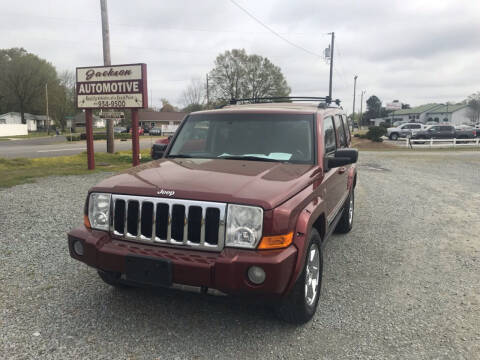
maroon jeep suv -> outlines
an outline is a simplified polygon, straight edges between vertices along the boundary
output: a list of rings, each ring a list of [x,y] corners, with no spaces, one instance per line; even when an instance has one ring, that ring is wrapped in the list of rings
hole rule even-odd
[[[322,246],[333,232],[346,233],[352,229],[358,151],[350,147],[351,136],[345,112],[339,106],[331,106],[320,97],[320,103],[293,102],[289,97],[288,102],[234,103],[221,109],[196,112],[186,117],[168,146],[163,158],[136,167],[102,181],[89,190],[84,211],[84,226],[69,231],[68,242],[71,257],[97,269],[101,279],[112,286],[194,286],[206,293],[210,288],[228,294],[257,296],[273,305],[279,317],[289,322],[304,323],[314,315],[318,304],[322,277]]]

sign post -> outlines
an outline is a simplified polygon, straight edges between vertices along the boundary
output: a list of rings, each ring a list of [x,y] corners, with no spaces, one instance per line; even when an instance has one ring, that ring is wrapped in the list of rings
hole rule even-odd
[[[140,161],[139,160],[139,129],[138,110],[136,109],[132,109],[131,117],[132,119],[132,156],[133,166],[135,166],[139,165]]]
[[[88,169],[90,170],[94,170],[95,168],[94,150],[93,135],[93,119],[92,110],[88,108],[85,112],[85,120],[86,133],[87,151],[87,155]]]
[[[132,113],[132,160],[133,166],[139,165],[139,141],[138,118],[138,109],[148,107],[146,64],[129,64],[124,65],[82,67],[76,68],[76,101],[78,109],[85,109],[88,163],[89,169],[95,169],[93,142],[93,131],[92,126],[93,120],[92,109],[131,109]]]

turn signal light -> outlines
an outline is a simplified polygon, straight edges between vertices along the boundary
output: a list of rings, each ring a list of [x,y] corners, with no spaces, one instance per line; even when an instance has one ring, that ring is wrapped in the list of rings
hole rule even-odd
[[[258,249],[276,249],[288,247],[292,242],[293,240],[293,232],[284,235],[266,236],[263,237],[258,247]]]
[[[90,221],[89,220],[88,215],[84,215],[84,224],[86,228],[90,229],[91,227]]]

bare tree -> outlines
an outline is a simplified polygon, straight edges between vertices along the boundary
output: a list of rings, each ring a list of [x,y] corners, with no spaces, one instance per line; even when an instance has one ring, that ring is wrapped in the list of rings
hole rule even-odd
[[[289,95],[291,90],[279,67],[275,65],[267,58],[257,55],[248,55],[244,49],[233,49],[217,56],[214,69],[210,73],[209,78],[213,80],[211,88],[215,101],[220,102],[234,98],[284,97]]]
[[[205,84],[201,80],[197,78],[192,78],[190,82],[186,89],[181,93],[181,97],[180,102],[184,107],[188,107],[192,105],[203,105],[205,101],[206,93]]]
[[[480,91],[469,96],[466,101],[469,106],[470,109],[468,115],[472,122],[476,123],[480,122]]]

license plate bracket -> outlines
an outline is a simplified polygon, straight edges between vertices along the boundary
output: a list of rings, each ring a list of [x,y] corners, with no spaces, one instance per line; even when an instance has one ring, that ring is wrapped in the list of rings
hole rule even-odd
[[[145,256],[133,255],[128,255],[125,259],[125,272],[126,280],[150,286],[172,286],[172,264],[170,260],[153,258]]]

